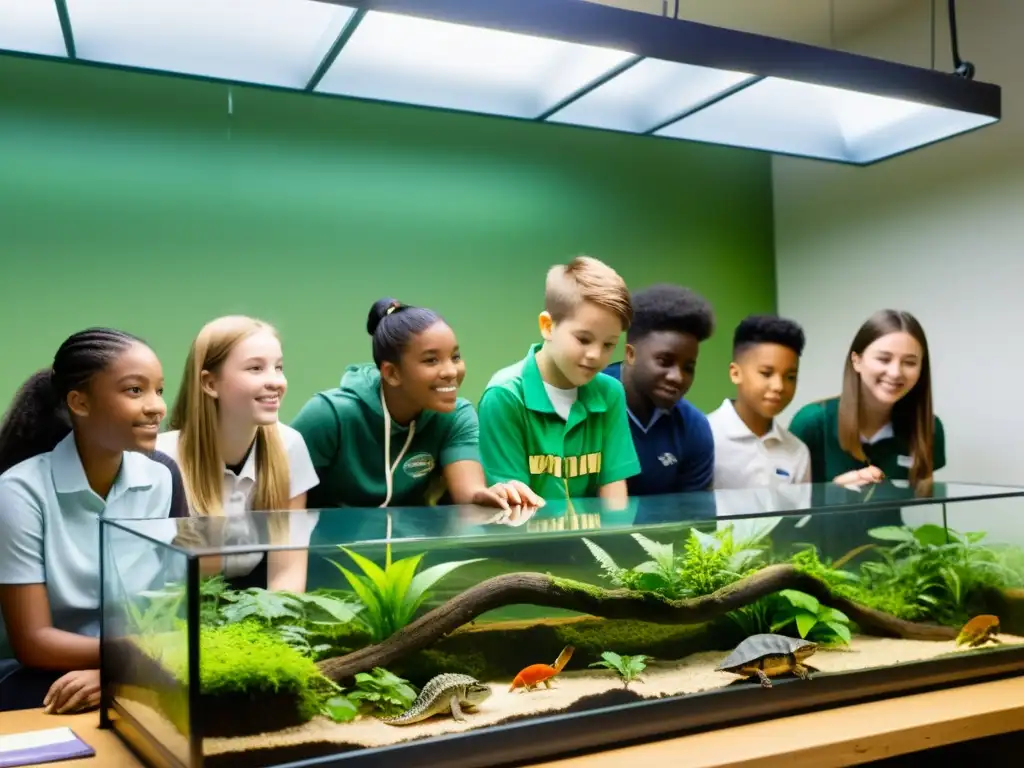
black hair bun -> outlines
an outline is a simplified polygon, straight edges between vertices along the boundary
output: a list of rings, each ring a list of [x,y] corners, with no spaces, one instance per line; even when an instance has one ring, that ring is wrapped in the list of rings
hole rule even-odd
[[[373,336],[384,317],[388,315],[390,310],[399,308],[403,305],[394,298],[380,298],[372,306],[368,315],[366,328],[369,335]]]

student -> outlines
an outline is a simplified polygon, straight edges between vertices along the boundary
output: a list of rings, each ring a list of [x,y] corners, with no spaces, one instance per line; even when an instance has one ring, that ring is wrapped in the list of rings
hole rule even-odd
[[[684,399],[694,380],[700,345],[712,335],[714,327],[713,311],[707,301],[689,289],[673,285],[655,285],[632,295],[633,321],[628,330],[624,361],[610,365],[604,372],[623,383],[632,438],[640,460],[641,473],[626,480],[630,497],[704,490],[711,488],[714,466],[714,441],[708,420],[702,412]]]
[[[708,418],[715,439],[714,486],[715,490],[764,488],[782,484],[807,483],[811,478],[811,457],[807,446],[794,434],[778,422],[777,416],[791,403],[796,391],[799,363],[805,344],[803,329],[792,320],[769,315],[752,315],[740,322],[734,332],[732,361],[729,367],[729,376],[736,389],[735,399],[726,399]]]
[[[543,504],[525,485],[516,481],[496,483],[488,487],[479,458],[479,434],[477,416],[470,402],[456,395],[465,375],[465,365],[453,330],[433,310],[405,305],[391,298],[380,298],[370,309],[366,328],[372,339],[373,363],[348,366],[337,388],[318,393],[306,403],[292,424],[308,444],[320,483],[310,496],[311,505],[325,507],[429,506],[444,490],[454,503],[501,507]]]
[[[0,660],[0,710],[46,706],[49,712],[64,713],[97,706],[99,696],[100,516],[131,519],[187,516],[180,476],[172,460],[153,452],[159,424],[165,413],[162,367],[154,352],[138,338],[117,330],[94,328],[73,334],[61,344],[50,367],[31,376],[14,396],[0,430]],[[161,573],[150,546],[143,552],[118,552],[118,566],[140,580]]]
[[[622,384],[603,372],[624,330],[629,329],[633,313],[629,292],[622,278],[612,269],[594,258],[579,256],[566,265],[556,265],[548,271],[545,289],[545,308],[538,318],[543,343],[533,345],[523,360],[494,374],[479,403],[482,457],[487,475],[492,482],[517,480],[527,484],[544,499],[566,499],[597,496],[617,503],[628,499],[627,479],[640,472],[640,465],[631,435]]]
[[[254,516],[244,513],[306,509],[306,494],[318,481],[303,439],[293,428],[278,422],[279,409],[287,389],[281,344],[276,330],[262,321],[242,316],[225,316],[205,324],[192,344],[184,368],[181,387],[169,421],[170,431],[158,435],[156,447],[174,458],[180,466],[191,511],[196,516],[224,516],[216,545],[285,543],[304,547],[316,522],[317,514]],[[302,549],[259,553],[231,555],[203,568],[223,573],[235,589],[256,586],[301,593],[306,585],[307,552]],[[269,527],[261,536],[260,524]]]
[[[925,334],[919,322],[908,312],[886,309],[873,314],[861,327],[852,341],[845,363],[841,396],[805,405],[793,418],[789,429],[810,447],[813,482],[833,482],[844,485],[880,482],[883,478],[908,480],[914,485],[931,480],[934,472],[946,464],[943,423],[933,414],[929,354]]]

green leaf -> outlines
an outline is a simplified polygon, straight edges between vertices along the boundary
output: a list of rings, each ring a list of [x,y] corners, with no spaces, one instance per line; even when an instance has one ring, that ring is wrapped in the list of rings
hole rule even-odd
[[[867,530],[868,535],[874,538],[885,541],[904,542],[909,542],[916,541],[916,538],[911,530],[900,526],[884,526]]]
[[[786,589],[778,592],[779,595],[790,603],[803,611],[807,611],[813,614],[817,614],[820,608],[820,604],[818,600],[812,596],[803,592],[796,590]]]
[[[921,544],[927,546],[942,546],[948,543],[945,527],[934,524],[924,524],[914,529],[913,534],[914,538]]]
[[[355,563],[359,566],[366,576],[374,586],[379,593],[386,594],[390,581],[385,571],[382,569],[371,560],[343,546],[339,546],[340,549],[350,556]]]
[[[975,532],[968,532],[964,535],[968,543],[976,543],[981,541],[987,536],[986,532],[982,531],[977,531]]]
[[[352,604],[343,600],[322,595],[306,593],[298,597],[304,603],[311,604],[322,610],[331,616],[339,623],[345,624],[351,622],[362,608],[362,606]],[[321,625],[330,622],[316,622]]]
[[[411,618],[424,598],[427,590],[431,588],[444,577],[459,567],[480,561],[485,558],[476,558],[467,560],[442,563],[423,570],[413,578],[405,598],[405,602],[402,612]]]
[[[799,613],[796,617],[796,622],[798,631],[801,637],[806,638],[807,634],[811,631],[818,622],[817,616],[815,614],[807,613]]]
[[[358,709],[356,705],[343,696],[336,696],[329,699],[325,705],[325,714],[336,722],[348,722],[354,719],[358,713]]]
[[[424,555],[418,554],[398,561],[393,561],[387,573],[389,580],[389,588],[384,600],[385,604],[392,606],[397,628],[405,625],[408,621],[408,617],[404,615],[402,607],[405,602],[416,571]]]
[[[584,537],[582,540],[589,550],[595,559],[606,573],[608,576],[613,576],[619,573],[622,569],[617,565],[612,557],[603,549],[588,539]]]
[[[639,533],[633,533],[632,537],[644,550],[662,569],[671,570],[674,563],[673,546],[670,544],[665,544],[657,542]]]
[[[826,623],[833,622],[848,623],[850,620],[845,614],[837,609],[827,607],[823,607],[823,609],[818,612],[817,616],[818,620]]]
[[[838,637],[848,644],[851,640],[851,633],[850,628],[846,625],[841,623],[830,621],[823,623]]]
[[[707,552],[712,552],[717,551],[721,543],[715,536],[705,533],[693,527],[690,532],[691,536],[698,544],[701,550]]]

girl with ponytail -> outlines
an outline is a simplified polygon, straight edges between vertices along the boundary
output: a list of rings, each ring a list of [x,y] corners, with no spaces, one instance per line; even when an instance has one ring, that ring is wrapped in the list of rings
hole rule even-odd
[[[32,375],[18,391],[0,427],[0,710],[45,706],[49,712],[65,713],[97,705],[99,694],[99,517],[162,518],[187,515],[180,476],[172,460],[154,451],[159,423],[165,415],[162,366],[153,351],[137,337],[114,329],[92,328],[73,334],[60,345],[50,366]],[[126,551],[116,553],[118,567],[142,579],[159,575],[160,564],[144,553]]]

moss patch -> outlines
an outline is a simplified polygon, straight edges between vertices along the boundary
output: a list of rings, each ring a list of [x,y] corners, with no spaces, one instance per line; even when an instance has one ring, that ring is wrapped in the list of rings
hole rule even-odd
[[[320,700],[330,685],[319,672],[314,662],[288,646],[255,622],[244,622],[222,627],[203,627],[200,633],[200,666],[201,692],[198,698],[199,715],[206,737],[239,736],[277,730],[307,722],[319,713]],[[144,652],[163,666],[176,682],[174,686],[162,686],[158,692],[161,711],[184,733],[188,733],[188,669],[187,648],[180,644],[168,649],[159,647],[148,637],[138,641]]]
[[[645,654],[661,660],[676,660],[696,652],[712,649],[721,643],[724,628],[716,624],[682,625],[667,625],[628,620],[608,620],[586,616],[537,622],[499,622],[466,626],[439,641],[430,648],[392,665],[394,671],[420,687],[433,676],[446,672],[468,674],[484,681],[511,679],[526,666],[538,663],[552,663],[567,644],[576,647],[569,669],[580,669],[599,659],[602,651],[611,650],[624,655]]]

